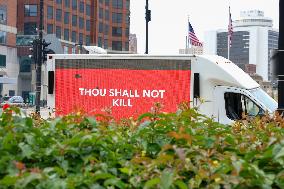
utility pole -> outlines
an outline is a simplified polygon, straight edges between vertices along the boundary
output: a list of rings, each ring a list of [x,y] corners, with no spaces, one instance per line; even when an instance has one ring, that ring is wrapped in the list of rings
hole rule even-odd
[[[279,66],[278,75],[278,111],[281,115],[283,113],[284,109],[284,0],[279,0],[279,29],[278,48],[278,68]]]
[[[146,0],[146,4],[145,8],[146,12],[145,11],[146,26],[146,47],[145,54],[148,54],[148,22],[151,21],[151,10],[148,9],[148,0]]]
[[[39,32],[39,37],[38,54],[36,64],[36,97],[35,101],[36,107],[36,112],[39,116],[40,114],[40,106],[41,88],[41,76],[43,57],[43,12],[44,7],[43,0],[40,0],[40,15]]]

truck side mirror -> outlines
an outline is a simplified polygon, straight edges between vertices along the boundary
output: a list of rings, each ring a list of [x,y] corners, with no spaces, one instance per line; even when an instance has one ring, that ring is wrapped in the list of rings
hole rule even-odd
[[[270,60],[269,58],[272,75],[272,78],[271,79],[273,82],[277,80],[279,73],[279,53],[278,49],[272,49],[270,52]]]

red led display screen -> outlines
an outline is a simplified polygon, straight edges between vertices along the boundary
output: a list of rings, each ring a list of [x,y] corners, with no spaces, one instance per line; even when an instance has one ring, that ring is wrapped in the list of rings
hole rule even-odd
[[[163,105],[162,111],[167,112],[175,112],[179,103],[190,100],[190,62],[177,60],[86,60],[60,60],[56,62],[55,80],[55,106],[57,115],[63,115],[80,110],[82,110],[90,115],[100,113],[105,109],[111,109],[112,115],[116,118],[120,118],[133,116],[136,117],[142,113],[149,112],[154,103],[159,102]]]

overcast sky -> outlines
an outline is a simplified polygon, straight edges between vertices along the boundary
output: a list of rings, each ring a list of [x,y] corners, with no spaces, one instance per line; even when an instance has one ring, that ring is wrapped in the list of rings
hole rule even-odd
[[[228,25],[228,6],[230,5],[231,8],[232,20],[239,18],[241,10],[252,10],[256,9],[264,11],[264,16],[269,17],[273,19],[274,28],[279,28],[279,0],[149,0],[149,8],[152,12],[152,21],[149,22],[149,54],[178,54],[178,50],[185,47],[185,38],[188,29],[187,22],[188,16],[198,38],[203,42],[205,31],[220,29],[226,29]],[[138,53],[145,53],[145,6],[146,0],[131,0],[131,5],[130,9],[131,13],[131,23],[130,32],[136,34],[138,39]]]

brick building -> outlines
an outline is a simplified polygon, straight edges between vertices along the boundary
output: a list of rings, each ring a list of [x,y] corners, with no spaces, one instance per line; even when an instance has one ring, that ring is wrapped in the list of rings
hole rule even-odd
[[[81,45],[94,46],[98,46],[106,49],[108,53],[116,53],[129,51],[129,44],[130,10],[130,0],[44,0],[44,35],[50,34],[54,34],[61,43],[63,48],[63,53],[79,53]],[[28,57],[29,53],[29,43],[37,34],[37,29],[39,26],[40,5],[40,0],[18,0],[17,11],[18,16],[17,21],[17,30],[18,28],[17,42],[18,54],[20,65],[23,69],[20,70],[19,80],[23,81],[21,85],[25,88],[20,92],[22,96],[26,96],[28,91],[32,91],[35,87],[35,68],[31,61]]]
[[[130,10],[129,12],[130,0],[44,0],[44,32],[47,34],[56,34],[56,37],[64,44],[64,52],[73,53],[76,51],[75,46],[76,44],[91,45],[95,45],[103,48],[109,51],[128,51],[129,47],[129,24],[130,26],[129,18]],[[37,33],[36,29],[39,25],[39,0],[18,0],[18,21],[17,26],[19,35],[36,35]]]
[[[16,15],[17,9],[17,0],[0,0],[0,96],[8,95],[11,96],[16,95],[18,90],[17,87],[17,81],[19,70],[18,62],[17,58],[16,37],[17,32],[16,23],[17,19]]]

